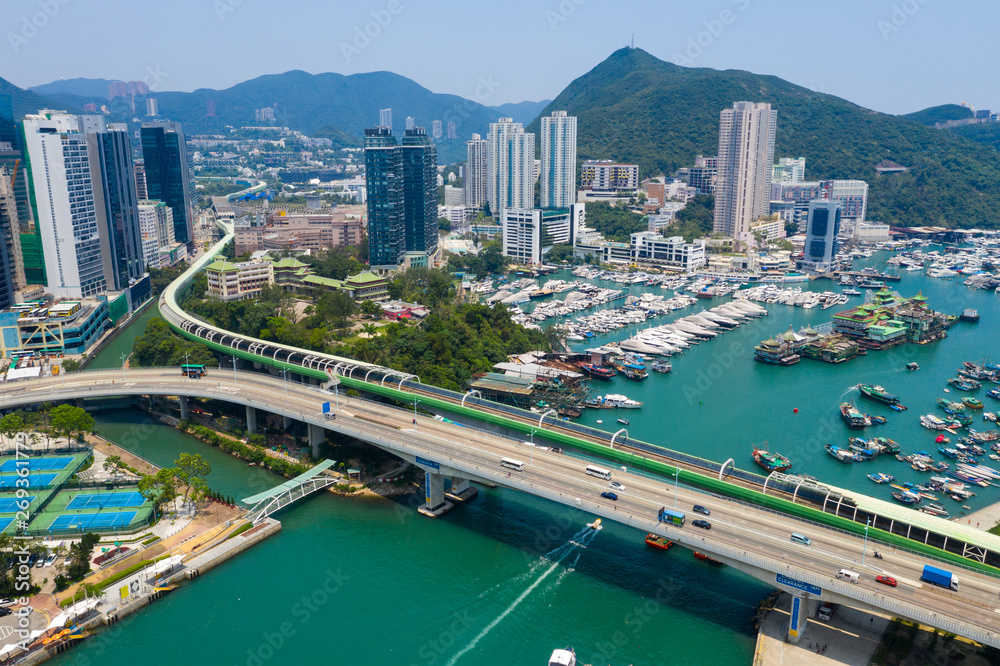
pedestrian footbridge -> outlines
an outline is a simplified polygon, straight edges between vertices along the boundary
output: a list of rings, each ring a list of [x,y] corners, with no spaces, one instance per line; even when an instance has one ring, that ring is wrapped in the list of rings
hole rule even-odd
[[[249,507],[248,519],[255,525],[277,511],[312,493],[335,484],[338,479],[325,472],[335,465],[335,461],[327,459],[314,466],[306,472],[271,489],[241,500],[242,504]]]

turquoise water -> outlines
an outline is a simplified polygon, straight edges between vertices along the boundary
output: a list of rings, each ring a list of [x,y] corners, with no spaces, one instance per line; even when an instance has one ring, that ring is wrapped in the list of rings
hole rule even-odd
[[[122,367],[122,355],[128,356],[131,352],[134,338],[142,333],[147,323],[153,318],[159,316],[158,305],[154,303],[146,308],[141,315],[128,324],[126,328],[117,335],[98,355],[93,357],[86,369],[102,369]]]
[[[484,489],[476,501],[438,520],[423,519],[406,501],[362,500],[319,495],[281,514],[282,532],[55,660],[59,664],[109,662],[224,664],[304,663],[369,664],[543,664],[553,648],[573,645],[583,661],[613,665],[750,663],[756,638],[749,623],[756,603],[769,588],[736,572],[701,565],[685,550],[655,551],[642,545],[642,533],[611,523],[584,549],[568,545],[590,519],[586,514],[512,491]],[[907,345],[835,366],[807,360],[785,369],[752,362],[753,345],[789,327],[826,322],[835,311],[770,305],[771,314],[673,357],[674,372],[636,383],[620,378],[594,386],[600,392],[622,392],[647,404],[624,414],[632,436],[717,460],[733,457],[739,466],[751,468],[750,446],[763,441],[793,459],[794,468],[834,484],[887,498],[886,490],[865,479],[867,472],[884,471],[914,482],[927,477],[891,459],[845,466],[822,451],[827,442],[844,443],[850,434],[839,418],[838,405],[858,382],[881,383],[910,407],[902,414],[858,398],[864,410],[889,417],[889,424],[865,432],[893,437],[907,450],[935,450],[934,434],[918,425],[919,414],[933,412],[944,387],[962,361],[1000,355],[996,335],[1000,298],[990,292],[972,292],[956,282],[907,275],[893,288],[908,296],[922,290],[932,308],[957,313],[970,306],[980,310],[980,324],[956,324],[946,340],[926,346]],[[198,451],[213,463],[212,487],[242,498],[282,479],[242,463],[170,428],[150,422],[140,411],[101,412],[99,432],[158,464],[169,465],[181,451]],[[580,421],[612,430],[615,411],[586,411]],[[993,487],[968,502],[973,508],[1000,499]],[[702,303],[649,323],[656,324],[712,305]],[[914,359],[922,368],[910,374],[903,366]],[[627,336],[624,328],[603,338],[613,341]],[[807,288],[834,289],[828,281]],[[984,396],[988,410],[1000,405]]]

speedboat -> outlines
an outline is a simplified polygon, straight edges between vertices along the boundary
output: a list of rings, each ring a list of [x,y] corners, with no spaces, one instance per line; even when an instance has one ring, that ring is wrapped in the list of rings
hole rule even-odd
[[[587,523],[587,527],[595,530],[596,531],[600,531],[602,528],[601,521],[600,517],[591,523]]]

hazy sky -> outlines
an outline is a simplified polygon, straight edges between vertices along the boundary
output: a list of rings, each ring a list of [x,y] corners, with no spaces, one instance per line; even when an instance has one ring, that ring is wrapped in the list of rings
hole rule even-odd
[[[155,90],[192,90],[199,87],[224,88],[256,76],[292,70],[349,73],[389,70],[409,77],[431,90],[475,98],[487,105],[555,97],[566,85],[630,41],[659,58],[689,65],[771,74],[888,113],[905,113],[938,104],[968,102],[979,108],[1000,108],[1000,74],[997,65],[997,27],[1000,23],[1000,2],[993,0],[507,0],[500,2],[469,0],[163,0],[3,0],[0,76],[24,88],[62,78],[85,77],[148,81]]]

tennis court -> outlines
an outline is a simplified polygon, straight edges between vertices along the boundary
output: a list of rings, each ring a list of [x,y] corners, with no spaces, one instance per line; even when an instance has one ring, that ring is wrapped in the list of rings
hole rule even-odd
[[[0,517],[0,532],[4,531],[8,527],[9,527],[14,520],[14,517]]]
[[[29,482],[27,487],[35,488],[50,485],[59,474],[53,473],[49,473],[41,474],[32,472],[26,477],[17,474],[0,476],[0,489],[9,489],[18,487],[15,483],[20,479],[25,479]]]
[[[22,505],[24,507],[28,507],[35,498],[34,496],[28,496],[21,498],[4,498],[0,499],[0,513],[6,513],[15,512],[21,509]]]
[[[0,472],[14,472],[20,469],[28,469],[33,471],[50,470],[61,470],[67,467],[74,459],[73,455],[69,457],[45,458],[23,458],[19,460],[15,459],[7,460],[0,467]]]
[[[134,507],[142,506],[146,501],[140,492],[129,491],[125,492],[102,493],[79,495],[75,496],[65,508],[73,510],[82,509],[92,509]],[[0,512],[4,511],[0,503]]]
[[[48,526],[47,530],[81,530],[93,528],[111,528],[128,526],[136,516],[136,511],[127,512],[60,515]]]

